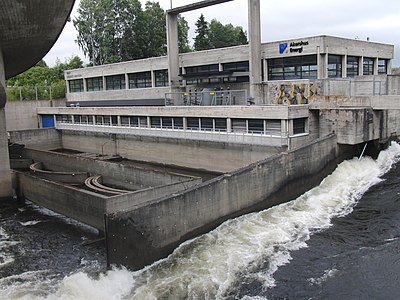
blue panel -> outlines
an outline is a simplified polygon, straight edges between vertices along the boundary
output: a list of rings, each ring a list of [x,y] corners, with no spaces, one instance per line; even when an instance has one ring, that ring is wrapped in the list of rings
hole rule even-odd
[[[54,120],[54,115],[41,115],[42,121],[42,128],[53,128],[55,127]]]

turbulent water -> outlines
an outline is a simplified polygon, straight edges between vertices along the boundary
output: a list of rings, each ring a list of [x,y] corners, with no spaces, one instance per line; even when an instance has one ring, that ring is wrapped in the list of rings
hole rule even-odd
[[[377,160],[366,157],[343,162],[320,185],[292,201],[257,213],[250,214],[228,221],[209,233],[184,243],[167,258],[134,273],[124,269],[104,270],[105,250],[100,242],[83,246],[82,242],[96,238],[95,233],[90,229],[32,205],[21,208],[13,204],[3,204],[0,209],[0,299],[368,299],[398,299],[400,295],[399,279],[400,269],[400,168],[395,167],[400,157],[400,145],[392,144],[388,150],[381,152]]]

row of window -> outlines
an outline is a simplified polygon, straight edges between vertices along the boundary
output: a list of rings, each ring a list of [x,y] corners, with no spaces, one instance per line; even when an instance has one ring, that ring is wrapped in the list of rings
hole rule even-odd
[[[185,74],[181,74],[186,80],[186,85],[216,84],[227,83],[249,82],[249,76],[246,74],[232,76],[233,72],[249,72],[249,61],[235,62],[222,64],[222,70],[220,70],[219,64],[214,64],[189,67],[185,67]],[[318,79],[318,72],[317,55],[309,55],[268,59],[268,80]],[[126,77],[124,74],[116,75],[101,77],[86,78],[86,91],[117,90],[126,89]],[[359,73],[361,57],[347,56],[346,61],[346,71],[347,77],[354,77],[358,75],[373,75],[375,67],[375,58],[363,57],[362,74]],[[128,73],[128,89],[147,88],[153,87],[151,70],[146,72]],[[329,53],[327,70],[329,78],[338,78],[342,77],[343,71],[343,56],[330,54]],[[154,72],[155,87],[163,87],[168,86],[168,70],[158,70]],[[84,91],[83,79],[68,80],[70,93]],[[387,74],[387,60],[383,59],[378,59],[378,74]]]
[[[211,65],[206,65],[190,67],[186,67],[184,76],[187,77],[186,85],[212,84],[242,82],[249,82],[249,76],[229,76],[213,78],[193,78],[193,77],[209,75],[210,76],[219,74],[219,64],[209,64]],[[88,92],[94,91],[111,90],[117,90],[126,89],[126,78],[124,74],[105,76],[105,88],[104,85],[103,77],[86,78],[86,88]],[[145,88],[149,88],[153,86],[152,82],[151,71],[145,71],[147,72],[129,73],[128,76],[128,89]],[[228,73],[239,72],[249,72],[249,61],[239,61],[241,62],[224,63],[222,66],[223,70]],[[154,71],[155,81],[155,87],[163,87],[168,86],[168,70],[159,70]],[[70,93],[79,92],[84,92],[84,88],[83,79],[68,80]],[[182,73],[182,68],[180,68],[180,73]]]
[[[86,88],[88,92],[94,91],[111,90],[119,90],[126,89],[126,78],[124,74],[117,75],[105,76],[105,88],[104,85],[103,77],[98,77],[86,78]],[[151,71],[145,72],[132,73],[128,74],[128,85],[129,89],[143,88],[147,88],[152,87]],[[154,72],[155,80],[155,87],[163,87],[168,86],[168,70],[159,70]],[[80,92],[84,92],[84,88],[83,79],[68,80],[69,86],[69,93]]]
[[[289,57],[273,59],[268,60],[268,76],[269,80],[279,80],[302,79],[317,79],[317,72],[318,68],[317,61],[317,55],[306,55],[308,56]],[[361,58],[354,56],[347,56],[346,63],[347,67],[346,68],[347,77],[354,77],[360,75],[374,75],[375,61],[375,58],[363,57],[363,63],[362,74],[359,73],[359,66]],[[329,78],[338,78],[342,77],[343,71],[343,67],[342,62],[343,56],[328,54],[328,64],[327,69]],[[378,74],[387,74],[387,60],[383,59],[378,59]]]
[[[192,130],[216,132],[228,132],[228,122],[226,118],[222,118],[174,117],[162,117],[154,116],[150,117],[142,116],[116,116],[98,115],[94,116],[88,115],[56,115],[56,121],[63,123],[85,124],[94,125],[117,126],[144,128],[156,128],[182,130]],[[281,136],[281,120],[249,119],[231,118],[229,132],[257,134],[276,135]],[[293,134],[301,134],[306,132],[306,118],[293,119]]]

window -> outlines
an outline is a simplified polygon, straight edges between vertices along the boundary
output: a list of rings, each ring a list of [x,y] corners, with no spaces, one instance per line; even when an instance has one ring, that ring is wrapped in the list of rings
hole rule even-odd
[[[212,64],[208,65],[203,65],[199,66],[187,67],[185,68],[186,74],[184,75],[196,74],[200,74],[198,75],[205,74],[214,74],[219,72],[219,64]]]
[[[387,60],[385,59],[379,59],[378,62],[378,74],[387,74]]]
[[[142,88],[152,87],[152,85],[151,72],[149,71],[147,72],[134,73],[128,74],[129,82],[129,89]]]
[[[265,133],[269,135],[275,135],[280,136],[281,134],[281,120],[266,120],[266,124]]]
[[[342,56],[338,55],[333,55],[329,54],[328,57],[328,77],[331,78],[335,78],[342,77]]]
[[[214,118],[215,124],[215,131],[219,131],[226,132],[227,130],[227,119],[223,118],[216,118],[215,120]]]
[[[174,119],[173,117],[174,125],[174,129],[183,129],[183,118],[181,117],[175,117]]]
[[[56,115],[56,122],[67,123],[72,123],[72,116],[70,115]]]
[[[76,80],[71,80],[67,83],[69,83],[69,92],[71,93],[80,92],[84,92],[83,81],[83,79],[74,79]]]
[[[188,119],[187,117],[187,129],[190,130],[199,130],[199,118],[193,118],[189,117]]]
[[[298,119],[293,119],[293,135],[300,134],[307,132],[305,130],[306,118],[300,118]]]
[[[201,120],[201,130],[206,131],[213,131],[214,125],[213,119],[211,118],[203,118],[199,119]]]
[[[173,127],[173,118],[171,117],[163,117],[161,121],[162,121],[162,128],[168,129],[172,129]]]
[[[265,133],[264,132],[264,120],[260,119],[249,119],[248,122],[248,133],[261,134]]]
[[[226,71],[244,72],[248,72],[249,70],[249,61],[240,61],[242,62],[237,62],[227,63],[223,64],[223,70]]]
[[[347,77],[354,77],[359,75],[359,58],[354,56],[347,56]]]
[[[365,57],[363,63],[363,75],[373,75],[374,71],[374,60],[373,58],[369,58]]]
[[[103,78],[101,77],[96,77],[92,78],[88,78],[86,79],[87,89],[88,93],[90,91],[99,91],[103,90]]]
[[[107,76],[106,79],[106,90],[119,90],[124,89],[126,88],[125,83],[125,75],[114,75],[112,76]]]
[[[139,118],[139,127],[143,128],[147,128],[148,126],[147,117],[144,117],[142,116],[137,118]]]
[[[128,127],[130,123],[129,122],[129,118],[131,117],[125,116],[121,116],[120,118],[121,126],[125,126]]]
[[[111,125],[114,126],[118,126],[118,116],[111,116]]]
[[[133,127],[139,127],[139,118],[137,117],[129,117],[130,126]]]
[[[162,87],[169,86],[168,81],[168,70],[159,70],[155,71],[155,86],[158,87]]]
[[[232,132],[240,132],[245,133],[247,132],[247,128],[246,119],[233,119],[231,120]]]
[[[161,128],[161,118],[159,117],[152,117],[150,118],[151,124],[151,128]]]
[[[300,79],[306,78],[309,79],[317,79],[317,55],[307,55],[305,56],[301,56],[289,57],[270,59],[268,61],[268,80],[277,80]]]

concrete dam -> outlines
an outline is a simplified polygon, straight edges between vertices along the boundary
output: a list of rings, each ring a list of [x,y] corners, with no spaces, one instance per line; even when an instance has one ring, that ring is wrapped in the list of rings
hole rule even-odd
[[[249,44],[238,46],[179,54],[178,45],[177,16],[181,13],[229,1],[225,0],[206,0],[167,11],[167,56],[151,58],[66,71],[67,102],[61,103],[53,101],[43,105],[39,102],[8,103],[5,109],[1,107],[0,188],[1,196],[28,200],[98,229],[106,239],[108,264],[123,265],[131,269],[139,269],[169,254],[181,243],[208,231],[230,218],[276,205],[293,199],[316,185],[344,159],[364,154],[374,154],[399,135],[400,127],[400,76],[390,74],[394,50],[392,45],[327,36],[320,36],[261,43],[259,0],[249,0]],[[0,40],[0,104],[5,103],[5,79],[24,71],[40,59],[54,42],[70,12],[73,1],[58,1],[62,17],[49,15],[45,23],[25,16],[29,26],[40,29],[35,36],[21,36],[18,21],[11,18]],[[38,41],[30,47],[38,50],[32,55],[17,51],[23,40]],[[4,1],[18,14],[39,15],[34,9],[19,9],[9,1]]]

